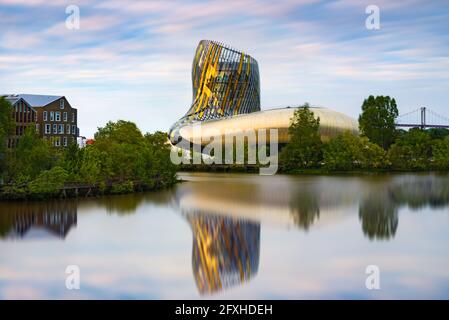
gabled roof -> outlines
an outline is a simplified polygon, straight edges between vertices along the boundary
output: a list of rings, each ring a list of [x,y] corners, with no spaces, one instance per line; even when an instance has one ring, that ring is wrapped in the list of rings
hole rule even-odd
[[[45,106],[63,97],[63,96],[40,95],[31,94],[19,94],[18,97],[22,98],[29,104],[33,107],[40,107]]]
[[[6,101],[10,102],[10,103],[13,107],[17,102],[22,101],[29,106],[31,106],[27,101],[18,95],[12,94],[14,95],[2,95],[5,99]]]
[[[13,105],[21,99],[21,98],[17,96],[19,95],[2,95],[2,97],[4,97],[6,101],[10,102],[11,105]]]

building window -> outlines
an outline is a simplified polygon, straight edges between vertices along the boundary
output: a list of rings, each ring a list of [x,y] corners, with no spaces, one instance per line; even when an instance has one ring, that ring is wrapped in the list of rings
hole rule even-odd
[[[51,128],[50,124],[45,124],[45,134],[50,134],[51,132]]]
[[[57,126],[56,124],[53,124],[53,133],[56,134],[58,133]]]
[[[58,129],[59,133],[60,134],[64,134],[64,125],[63,124],[59,124],[59,131]]]
[[[66,133],[69,134],[71,133],[70,128],[71,128],[70,124],[67,124],[66,127]]]
[[[50,121],[54,121],[54,112],[52,111],[50,111]]]
[[[63,138],[63,146],[65,146],[66,148],[67,144],[67,138],[65,135]]]
[[[60,102],[60,109],[64,109],[64,99],[61,99]]]
[[[55,121],[59,122],[60,120],[61,122],[61,113],[59,112],[55,112]]]
[[[60,146],[60,137],[55,137],[54,144],[57,148],[58,147]]]
[[[72,134],[76,134],[75,135],[77,134],[76,126],[74,125],[72,125]]]
[[[75,113],[72,113],[72,122],[71,120],[72,123],[75,122]]]
[[[64,112],[63,115],[63,121],[66,122],[67,122],[68,119],[67,112]]]
[[[44,111],[43,114],[43,121],[47,121],[48,117],[48,115],[47,111]]]

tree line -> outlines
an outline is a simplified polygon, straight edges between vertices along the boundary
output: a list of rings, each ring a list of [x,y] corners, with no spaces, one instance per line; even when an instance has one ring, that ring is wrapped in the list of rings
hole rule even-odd
[[[38,136],[34,127],[30,126],[20,138],[18,147],[7,149],[5,143],[1,143],[0,150],[0,179],[3,183],[0,197],[7,198],[22,198],[49,197],[60,195],[62,190],[68,185],[87,185],[90,193],[101,194],[108,193],[115,194],[132,192],[138,190],[148,190],[159,189],[174,184],[176,180],[176,166],[170,162],[170,147],[167,143],[166,133],[160,132],[142,134],[135,124],[128,121],[120,120],[116,122],[109,122],[103,127],[98,128],[94,136],[94,144],[81,148],[74,142],[66,148],[57,148]],[[5,100],[0,97],[0,141],[5,141],[12,131],[15,124],[11,116],[13,107]]]
[[[306,104],[295,112],[289,131],[290,141],[280,152],[280,167],[283,172],[300,172],[305,170],[316,169],[330,171],[385,170],[409,171],[432,170],[449,170],[449,130],[443,129],[428,129],[414,128],[407,131],[396,129],[395,122],[398,112],[396,101],[388,96],[371,96],[364,100],[359,121],[360,136],[347,132],[343,132],[325,143],[322,142],[319,131],[320,125],[320,119],[315,117],[308,104]]]

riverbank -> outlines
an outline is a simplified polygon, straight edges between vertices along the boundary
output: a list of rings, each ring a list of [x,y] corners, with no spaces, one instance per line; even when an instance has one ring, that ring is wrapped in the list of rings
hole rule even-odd
[[[388,169],[358,169],[342,171],[344,170],[331,170],[323,168],[318,168],[300,169],[285,171],[280,168],[279,169],[276,174],[297,175],[365,175],[388,174],[415,174],[426,173],[449,174],[449,171],[445,170],[432,169],[422,170],[410,170]],[[191,172],[225,173],[251,173],[249,174],[259,173],[260,166],[228,165],[182,165],[180,171]]]
[[[61,187],[39,191],[39,192],[34,191],[29,185],[8,185],[0,186],[0,201],[33,200],[64,199],[73,198],[80,198],[97,197],[109,195],[113,195],[137,193],[149,191],[157,191],[168,188],[174,185],[179,180],[167,181],[160,179],[154,179],[151,183],[138,181],[126,181],[122,182],[89,184],[77,183],[66,183]]]

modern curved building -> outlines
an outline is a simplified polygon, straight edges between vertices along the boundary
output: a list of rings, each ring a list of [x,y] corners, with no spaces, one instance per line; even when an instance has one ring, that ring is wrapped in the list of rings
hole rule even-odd
[[[244,53],[218,42],[206,40],[202,40],[198,45],[193,62],[192,71],[192,77],[193,97],[191,106],[187,113],[170,128],[169,133],[170,142],[176,146],[183,138],[191,142],[201,139],[201,143],[208,143],[211,136],[242,133],[247,130],[278,129],[278,143],[285,143],[289,141],[288,131],[294,112],[299,107],[291,107],[260,111],[260,86],[258,65],[256,60]],[[358,133],[358,123],[353,119],[341,113],[324,108],[311,108],[315,115],[320,118],[320,127],[322,139],[327,140],[343,131],[348,130],[354,133]],[[195,132],[192,126],[201,122],[201,133]]]

